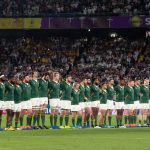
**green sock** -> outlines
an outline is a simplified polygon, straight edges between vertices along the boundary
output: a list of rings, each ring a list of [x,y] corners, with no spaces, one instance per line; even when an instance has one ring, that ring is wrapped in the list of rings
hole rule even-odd
[[[147,124],[150,124],[150,116],[147,116]]]
[[[119,121],[120,120],[116,119],[117,126],[119,126]]]
[[[37,117],[37,126],[41,125],[40,124],[40,114],[38,114]]]
[[[74,128],[75,126],[75,118],[72,118],[72,124]]]
[[[68,116],[65,116],[65,125],[68,126],[69,118]]]
[[[137,117],[135,115],[134,117],[134,124],[136,124],[136,121]]]
[[[126,125],[128,121],[128,117],[126,116],[124,117],[125,121],[125,123]]]
[[[82,117],[80,117],[80,126],[82,126]]]
[[[93,122],[93,118],[91,118],[91,126],[94,126]]]
[[[37,120],[37,116],[35,115],[34,114],[33,121],[33,126],[35,126]]]
[[[32,122],[32,116],[29,116],[29,126],[31,126]]]
[[[23,117],[20,117],[20,126],[23,126]]]
[[[18,121],[15,121],[15,128],[19,127],[18,126]]]
[[[45,114],[41,114],[41,116],[42,126],[46,125],[45,124]]]
[[[0,129],[1,127],[2,117],[1,119],[0,117]]]
[[[53,125],[53,115],[50,115],[50,123],[52,127]]]
[[[64,117],[60,116],[60,126],[64,125],[63,124],[63,118]]]
[[[132,124],[132,116],[128,116],[128,120],[129,124]]]
[[[106,117],[105,115],[104,124],[105,126],[106,124]]]
[[[120,127],[122,124],[122,118],[119,122]]]
[[[26,124],[28,127],[29,123],[29,117],[27,117],[26,120]]]
[[[111,125],[111,118],[113,117],[109,116],[108,117],[108,121],[110,127]]]
[[[54,126],[57,126],[57,115],[54,115]]]

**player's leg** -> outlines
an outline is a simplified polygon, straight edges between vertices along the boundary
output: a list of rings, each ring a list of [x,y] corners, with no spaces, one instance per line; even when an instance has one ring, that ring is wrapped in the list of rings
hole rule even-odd
[[[108,109],[108,113],[107,114],[108,118],[108,122],[109,126],[111,126],[112,120],[112,109]]]
[[[76,126],[76,120],[77,112],[76,111],[72,111],[72,125],[74,129]]]
[[[90,120],[91,108],[90,107],[86,107],[85,109],[85,113],[84,126],[88,127],[89,128],[90,127],[89,118]]]
[[[18,126],[19,118],[21,110],[20,104],[15,104],[15,111],[14,109],[15,117],[15,127],[17,130]]]
[[[81,110],[79,110],[77,114],[77,127],[80,128],[82,127],[82,115],[83,111]]]
[[[43,103],[41,111],[41,115],[42,127],[46,129],[48,129],[48,128],[45,124],[45,119],[46,109],[48,105],[48,98],[46,97],[47,98],[43,98]]]
[[[107,124],[105,124],[105,119],[107,110],[103,109],[100,109],[100,126],[103,127]]]
[[[68,109],[66,109],[65,118],[65,128],[70,128],[69,124],[69,120],[70,110]],[[81,118],[82,118],[82,117],[81,116]]]
[[[66,113],[66,110],[62,109],[61,111],[60,118],[60,128],[64,128],[63,123],[64,117]]]

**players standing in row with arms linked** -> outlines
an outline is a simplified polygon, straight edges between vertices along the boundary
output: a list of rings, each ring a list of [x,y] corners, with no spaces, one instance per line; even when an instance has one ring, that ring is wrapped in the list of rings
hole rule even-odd
[[[46,73],[39,74],[37,71],[33,71],[32,74],[25,73],[18,78],[17,76],[13,75],[9,75],[7,78],[3,75],[0,76],[0,127],[1,127],[3,111],[6,110],[7,114],[6,125],[6,130],[14,130],[12,126],[13,119],[15,115],[15,128],[18,128],[18,122],[20,122],[20,129],[45,129],[49,129],[45,124],[45,110],[49,103],[50,107],[50,120],[51,128],[56,129],[61,128],[70,128],[69,123],[70,115],[72,115],[72,128],[79,128],[83,127],[86,128],[93,127],[97,128],[106,126],[108,119],[108,126],[111,127],[112,123],[112,112],[116,109],[116,126],[123,126],[123,115],[125,120],[125,124],[136,124],[138,118],[140,126],[143,122],[146,126],[146,124],[150,124],[150,92],[149,79],[143,79],[141,82],[139,78],[129,78],[126,82],[122,77],[118,82],[118,84],[114,85],[114,81],[112,78],[107,80],[106,79],[100,80],[99,78],[95,77],[91,79],[88,77],[82,77],[82,79],[73,79],[71,75],[67,75],[63,80],[58,72]],[[26,124],[24,122],[24,115],[27,111]],[[58,117],[60,114],[59,123],[58,121]]]

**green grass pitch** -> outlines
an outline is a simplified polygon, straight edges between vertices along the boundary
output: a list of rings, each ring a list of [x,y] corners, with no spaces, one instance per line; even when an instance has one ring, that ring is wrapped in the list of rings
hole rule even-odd
[[[0,132],[0,150],[55,150],[150,150],[150,128],[143,128],[133,129],[129,128],[131,129],[69,129],[51,130],[53,129],[46,130],[42,130],[20,131],[4,131]],[[49,125],[49,118],[47,115],[46,120],[46,124]],[[115,122],[115,117],[113,117],[113,125]],[[3,121],[3,122],[5,121],[5,117],[4,116]]]

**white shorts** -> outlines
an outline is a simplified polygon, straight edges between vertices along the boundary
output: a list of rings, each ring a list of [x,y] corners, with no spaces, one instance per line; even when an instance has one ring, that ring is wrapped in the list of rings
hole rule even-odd
[[[116,109],[123,109],[124,107],[124,102],[115,102]]]
[[[84,102],[84,107],[86,108],[91,107],[91,102]]]
[[[95,107],[99,108],[100,106],[100,101],[98,100],[96,101],[92,101],[91,103],[91,107]]]
[[[14,101],[7,101],[3,102],[5,103],[5,109],[9,109],[14,110]]]
[[[86,107],[85,106],[84,102],[80,102],[79,105],[82,110]]]
[[[58,98],[54,99],[49,99],[49,103],[51,108],[59,108],[60,106],[60,99],[56,99]]]
[[[60,100],[60,105],[61,109],[64,109],[71,110],[71,101],[67,100]]]
[[[112,100],[107,100],[107,109],[114,109],[114,101]]]
[[[21,103],[17,103],[19,104],[14,104],[14,112],[21,112]]]
[[[0,110],[5,110],[5,102],[4,101],[0,101]]]
[[[139,103],[139,109],[149,109],[149,103]]]
[[[124,107],[124,109],[134,110],[134,104],[125,104]]]
[[[71,105],[71,110],[72,112],[76,112],[81,111],[81,109],[80,105]]]
[[[33,98],[31,99],[32,107],[35,108],[36,106],[36,108],[40,107],[40,98]]]
[[[48,97],[43,97],[39,98],[40,100],[40,105],[48,105]]]
[[[134,102],[134,109],[141,109],[139,108],[140,104],[139,106],[139,100],[135,101]]]
[[[22,101],[21,104],[21,109],[26,109],[24,110],[32,109],[32,105],[31,100],[26,100],[28,101]]]
[[[107,110],[107,104],[100,104],[100,107],[99,108],[103,110]]]

